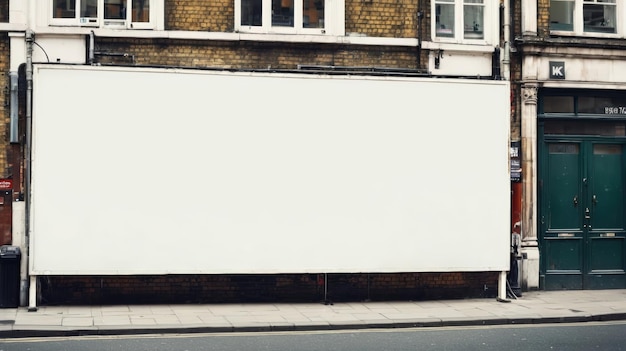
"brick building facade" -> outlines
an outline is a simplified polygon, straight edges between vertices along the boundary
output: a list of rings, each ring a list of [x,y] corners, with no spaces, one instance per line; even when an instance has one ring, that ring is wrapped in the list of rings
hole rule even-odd
[[[626,9],[620,1],[609,1],[602,5],[578,0],[572,1],[529,0],[521,2],[520,24],[514,44],[519,71],[515,78],[518,83],[520,99],[517,103],[520,123],[523,165],[523,195],[520,200],[522,232],[523,280],[528,289],[601,289],[626,287],[625,270],[623,173],[624,165],[622,160],[624,136],[623,129],[624,80],[620,73],[624,64],[624,33],[622,17]]]
[[[506,36],[499,18],[510,15],[513,32],[522,33],[522,4],[487,0],[479,4],[473,30],[446,31],[445,21],[453,21],[460,29],[466,20],[457,13],[456,18],[438,19],[441,4],[434,0],[366,1],[346,0],[338,11],[333,0],[325,1],[328,31],[314,32],[264,32],[237,22],[238,8],[245,1],[154,0],[150,1],[151,20],[148,24],[128,18],[122,28],[106,26],[107,17],[93,17],[95,25],[83,26],[79,15],[69,18],[55,13],[68,1],[29,1],[30,8],[17,1],[9,1],[0,11],[3,16],[11,10],[12,18],[5,17],[0,46],[0,67],[8,79],[9,72],[21,72],[20,104],[24,103],[23,65],[26,61],[29,30],[34,34],[33,59],[35,64],[55,63],[77,65],[198,69],[255,70],[267,72],[296,71],[304,67],[327,71],[346,70],[358,74],[373,72],[383,75],[401,74],[442,79],[509,80],[503,73],[502,64],[510,69],[511,90],[511,140],[521,140],[523,132],[521,127],[522,56],[520,50],[503,63]],[[68,275],[54,274],[37,276],[35,304],[222,302],[423,299],[477,297],[496,297],[498,288],[499,271],[464,272],[436,272],[273,274],[185,274],[97,275]],[[23,200],[27,188],[25,175],[25,109],[20,107],[20,143],[9,143],[10,111],[6,95],[0,95],[0,106],[5,126],[0,132],[1,147],[0,162],[2,177],[13,179],[13,200]],[[538,33],[547,34],[549,1],[539,1]],[[19,237],[14,236],[13,245],[24,246]],[[456,11],[462,11],[462,1],[455,1]],[[148,27],[135,30],[132,23]],[[125,2],[100,0],[108,4]],[[30,283],[24,279],[22,289]]]

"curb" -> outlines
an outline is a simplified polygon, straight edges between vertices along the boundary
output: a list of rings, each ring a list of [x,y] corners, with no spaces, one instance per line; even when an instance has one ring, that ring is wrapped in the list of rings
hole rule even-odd
[[[329,331],[379,329],[437,328],[443,327],[515,325],[600,322],[626,320],[626,312],[591,315],[540,317],[487,318],[471,319],[430,319],[406,321],[386,322],[332,324],[286,325],[238,326],[216,326],[212,327],[206,326],[192,327],[132,328],[97,328],[75,329],[62,328],[38,329],[14,329],[12,325],[10,329],[0,330],[0,338],[7,339],[49,337],[98,336],[111,336],[118,335],[123,336],[157,334],[161,335],[174,334],[203,334],[226,333],[284,332]]]

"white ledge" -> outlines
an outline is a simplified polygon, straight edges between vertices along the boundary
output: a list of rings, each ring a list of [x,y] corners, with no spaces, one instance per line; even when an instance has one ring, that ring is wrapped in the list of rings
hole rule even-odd
[[[40,27],[35,30],[36,35],[88,35],[92,32],[98,37],[121,38],[156,39],[199,40],[232,41],[245,41],[268,42],[336,44],[382,46],[418,47],[418,38],[402,38],[370,37],[350,34],[345,36],[302,34],[271,34],[224,32],[180,31],[173,30],[167,31],[145,30],[122,30],[99,28],[73,27]],[[439,50],[473,52],[482,53],[493,52],[495,46],[487,44],[472,44],[443,43],[428,41],[422,41],[422,48],[429,50]]]
[[[25,24],[7,23],[0,23],[0,31],[26,31],[27,27]]]
[[[494,51],[495,47],[494,45],[480,44],[466,44],[448,43],[444,43],[427,41],[422,43],[422,48],[430,50],[458,51],[483,53],[492,52]]]

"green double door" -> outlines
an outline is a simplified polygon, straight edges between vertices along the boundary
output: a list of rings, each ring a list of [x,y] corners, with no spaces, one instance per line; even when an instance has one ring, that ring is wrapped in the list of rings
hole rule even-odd
[[[626,200],[624,191],[626,171],[626,147],[624,142],[588,137],[575,138],[545,139],[540,148],[540,174],[539,185],[540,199],[539,214],[541,266],[541,283],[546,290],[570,289],[595,289],[626,288]]]

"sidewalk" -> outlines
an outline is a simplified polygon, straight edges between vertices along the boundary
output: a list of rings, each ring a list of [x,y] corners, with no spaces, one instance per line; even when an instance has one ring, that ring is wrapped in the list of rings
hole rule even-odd
[[[336,330],[343,329],[424,327],[583,322],[593,321],[626,320],[626,290],[587,290],[583,291],[543,291],[525,292],[522,297],[505,302],[499,302],[494,299],[476,299],[421,301],[337,303],[333,305],[311,303],[259,304],[147,305],[92,306],[42,306],[35,312],[29,312],[26,308],[0,309],[0,338],[49,336],[190,333],[272,331]]]

